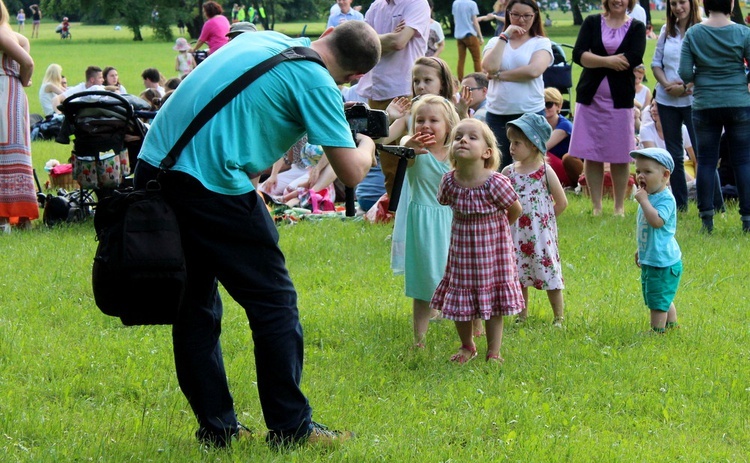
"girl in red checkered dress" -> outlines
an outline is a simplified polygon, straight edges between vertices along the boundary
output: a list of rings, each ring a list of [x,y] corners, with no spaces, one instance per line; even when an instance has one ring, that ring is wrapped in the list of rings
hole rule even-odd
[[[472,336],[472,319],[484,319],[487,338],[486,361],[503,362],[500,353],[503,329],[503,316],[518,314],[525,306],[516,268],[516,258],[509,226],[522,214],[522,207],[508,179],[496,171],[500,161],[495,136],[486,124],[475,119],[464,119],[453,129],[450,158],[453,169],[443,177],[438,194],[438,201],[453,208],[453,216],[449,254],[445,273],[431,300],[431,307],[441,311],[444,318],[454,320],[462,346],[449,360],[463,364],[477,356],[477,349]]]

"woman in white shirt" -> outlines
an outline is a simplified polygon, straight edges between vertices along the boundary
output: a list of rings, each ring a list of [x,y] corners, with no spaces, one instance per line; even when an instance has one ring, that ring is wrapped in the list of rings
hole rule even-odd
[[[507,122],[518,118],[527,113],[536,113],[544,116],[545,107],[543,73],[553,62],[551,42],[545,35],[539,8],[535,0],[509,0],[506,12],[506,20],[504,31],[491,39],[485,47],[482,66],[490,79],[486,101],[487,114],[486,121],[497,138],[502,157],[500,170],[512,162],[505,126]]]
[[[683,144],[682,125],[686,126],[691,141],[691,145],[695,146],[695,137],[692,120],[692,84],[686,86],[678,74],[681,50],[684,36],[688,28],[701,21],[697,0],[669,0],[666,5],[666,23],[662,28],[658,39],[651,66],[654,76],[657,80],[655,100],[657,104],[667,150],[672,156],[675,166],[670,178],[671,187],[679,211],[686,211],[688,206],[688,195],[683,162]]]
[[[62,69],[60,65],[53,63],[48,66],[38,93],[44,115],[45,116],[53,114],[54,110],[52,105],[52,101],[54,97],[64,92],[66,86],[63,85]]]

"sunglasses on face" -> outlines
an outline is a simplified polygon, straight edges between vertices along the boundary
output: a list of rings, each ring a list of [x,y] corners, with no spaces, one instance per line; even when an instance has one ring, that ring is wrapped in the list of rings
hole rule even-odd
[[[548,109],[552,108],[556,103],[555,102],[547,101],[545,103],[545,107]]]

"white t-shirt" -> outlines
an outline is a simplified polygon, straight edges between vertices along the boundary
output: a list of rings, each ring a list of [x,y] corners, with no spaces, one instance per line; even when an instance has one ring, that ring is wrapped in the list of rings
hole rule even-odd
[[[651,91],[647,86],[643,85],[640,91],[636,92],[635,97],[635,98],[641,105],[641,107],[643,107],[646,101],[647,96]]]
[[[68,87],[62,94],[64,96],[63,100],[77,93],[90,90],[105,90],[100,86],[93,86],[90,88],[86,88],[86,82],[82,82],[72,87]],[[95,87],[101,87],[99,88],[93,88]]]
[[[443,30],[441,24],[438,22],[433,20],[430,25],[430,34],[428,39],[426,55],[424,56],[433,56],[437,49],[437,45],[444,42],[445,38]]]
[[[635,5],[632,11],[628,14],[632,19],[636,19],[640,21],[645,25],[647,24],[647,17],[645,9],[636,1]]]
[[[47,83],[43,83],[40,88],[38,95],[42,108],[44,117],[45,116],[55,113],[52,105],[52,100],[57,94],[53,92],[49,91],[45,91],[49,84]]]
[[[543,76],[534,79],[521,82],[498,81],[497,79],[490,79],[487,96],[487,112],[499,115],[511,115],[531,112],[536,113],[545,109]],[[507,43],[504,50],[500,69],[505,70],[513,69],[523,66],[528,65],[533,54],[540,50],[545,50],[549,55],[549,61],[548,66],[552,64],[553,60],[551,41],[546,37],[537,36],[530,39],[515,50]],[[497,45],[499,38],[494,36],[486,45],[483,52],[483,57]]]
[[[642,126],[639,135],[640,141],[641,143],[648,142],[654,143],[655,146],[662,149],[666,149],[665,139],[660,138],[655,123],[652,122]],[[681,130],[682,130],[683,146],[685,150],[692,147],[692,145],[687,128],[683,123]],[[689,158],[686,151],[684,151],[684,160],[688,160]]]

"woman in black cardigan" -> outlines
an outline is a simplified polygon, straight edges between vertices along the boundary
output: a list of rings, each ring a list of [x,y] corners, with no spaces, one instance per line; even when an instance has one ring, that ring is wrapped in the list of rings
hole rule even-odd
[[[570,143],[570,155],[584,159],[584,172],[590,193],[594,215],[601,215],[605,163],[609,163],[613,183],[614,211],[615,216],[624,216],[624,199],[630,173],[630,151],[635,149],[634,111],[635,83],[633,68],[642,63],[646,42],[645,24],[631,18],[626,13],[635,5],[635,0],[603,0],[604,14],[591,15],[586,18],[580,30],[573,52],[573,60],[584,68],[576,88],[575,122]]]

